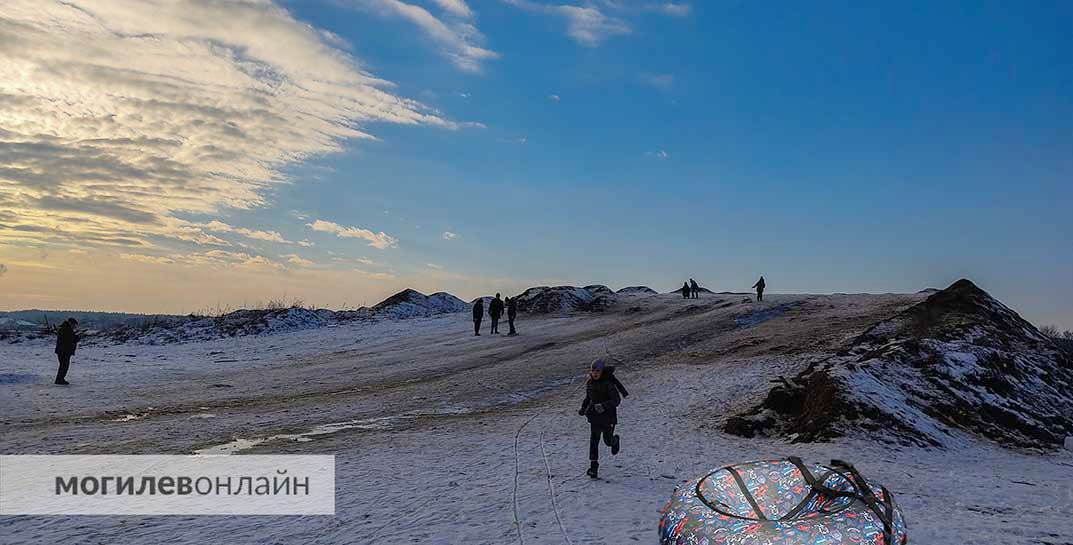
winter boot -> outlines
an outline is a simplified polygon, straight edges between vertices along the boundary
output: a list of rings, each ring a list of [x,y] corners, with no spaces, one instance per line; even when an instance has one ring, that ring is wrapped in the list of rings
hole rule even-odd
[[[617,455],[620,450],[620,435],[614,435],[614,439],[613,443],[611,447],[611,451],[612,455]]]
[[[590,468],[585,472],[589,477],[593,479],[598,479],[598,473],[599,463],[596,461],[591,461]]]

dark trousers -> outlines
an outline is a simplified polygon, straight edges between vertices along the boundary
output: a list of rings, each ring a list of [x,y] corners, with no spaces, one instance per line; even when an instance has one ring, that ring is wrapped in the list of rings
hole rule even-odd
[[[498,333],[498,327],[499,317],[494,315],[491,319],[491,323],[490,330],[491,333]]]
[[[474,319],[474,329],[475,335],[479,335],[480,328],[482,321],[482,319],[477,318],[479,319]]]
[[[614,442],[614,424],[607,427],[598,426],[590,423],[589,457],[591,461],[598,461],[599,457],[599,444],[602,436],[604,444],[611,447]]]
[[[515,320],[515,316],[508,315],[509,331],[509,335],[516,335],[515,324],[514,325]]]
[[[694,289],[691,289],[691,298],[699,298],[699,289]]]
[[[758,289],[757,292],[757,296],[758,302],[763,300],[763,289]]]
[[[55,382],[63,382],[67,373],[69,369],[72,354],[58,354],[59,366]]]

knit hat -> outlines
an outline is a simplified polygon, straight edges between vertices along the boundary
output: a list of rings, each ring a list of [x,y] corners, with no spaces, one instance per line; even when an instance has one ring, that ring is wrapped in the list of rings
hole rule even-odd
[[[601,371],[601,372],[605,370],[606,365],[605,361],[601,358],[597,358],[591,363],[590,370],[595,371]]]

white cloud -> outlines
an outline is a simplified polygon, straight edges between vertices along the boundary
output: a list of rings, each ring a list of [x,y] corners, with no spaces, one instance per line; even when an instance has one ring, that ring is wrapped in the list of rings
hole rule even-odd
[[[427,263],[426,266],[429,268],[436,270],[442,270],[444,267],[441,265],[431,263]]]
[[[369,242],[369,246],[379,249],[383,249],[397,247],[397,239],[388,235],[382,231],[378,233],[365,229],[357,227],[345,227],[333,222],[318,219],[314,222],[306,225],[316,231],[331,233],[341,238],[356,238],[363,239]]]
[[[456,233],[448,231],[444,231],[442,235],[442,239],[450,241],[450,240],[454,240],[459,237]]]
[[[287,240],[279,233],[275,231],[263,231],[231,226],[218,220],[214,220],[203,226],[208,230],[216,232],[220,232],[235,233],[250,239],[281,243],[284,244],[295,244],[291,241]]]
[[[353,4],[367,9],[383,17],[403,19],[419,28],[424,35],[438,46],[442,54],[448,58],[456,67],[464,71],[477,73],[481,71],[483,62],[499,58],[500,54],[480,46],[484,39],[477,27],[469,20],[456,18],[449,24],[438,18],[422,7],[397,0],[350,0]],[[450,5],[456,8],[449,13],[457,16],[458,9],[464,7],[468,17],[473,14],[463,2],[455,0],[437,2],[443,7]]]
[[[612,37],[620,35],[629,34],[632,30],[629,24],[619,17],[608,15],[594,5],[543,4],[528,0],[501,0],[506,3],[534,13],[541,13],[562,18],[566,23],[567,35],[579,44],[590,47],[595,47]],[[617,7],[613,3],[611,7]]]
[[[552,94],[548,96],[549,100],[551,100],[555,102],[559,102],[561,101],[561,97],[556,94]]]
[[[688,16],[692,13],[692,6],[687,3],[666,2],[647,6],[649,9],[669,16],[683,17]]]
[[[473,12],[464,0],[433,0],[440,8],[454,16],[464,18],[470,18],[473,16]]]
[[[375,139],[363,128],[377,122],[462,129],[425,105],[393,94],[393,84],[371,75],[338,46],[340,40],[298,20],[269,0],[237,2],[202,0],[196,2],[97,0],[4,0],[0,22],[0,200],[0,242],[153,248],[155,237],[226,247],[230,244],[199,226],[176,218],[181,213],[212,214],[229,207],[243,209],[263,206],[265,190],[284,179],[283,168],[312,156],[339,151],[346,139]],[[277,240],[273,231],[230,231],[261,240]]]
[[[659,150],[655,151],[651,151],[646,153],[648,156],[663,160],[669,158],[669,153],[664,150]]]
[[[303,239],[305,240],[302,240],[297,243],[299,246],[306,247],[312,247],[316,244],[312,242],[307,239]]]
[[[288,263],[304,267],[309,267],[315,265],[313,261],[303,258],[295,254],[286,254],[279,257],[286,259]]]

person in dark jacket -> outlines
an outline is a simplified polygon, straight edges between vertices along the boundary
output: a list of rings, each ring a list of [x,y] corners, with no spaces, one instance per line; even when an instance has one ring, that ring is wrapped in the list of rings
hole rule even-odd
[[[498,324],[503,312],[504,304],[500,293],[497,293],[494,299],[492,299],[489,305],[489,313],[491,320],[490,333],[494,334],[498,334]]]
[[[483,320],[484,308],[483,299],[478,298],[474,304],[472,311],[472,315],[473,319],[475,336],[480,336],[480,327]]]
[[[689,298],[690,296],[690,287],[688,282],[684,282],[683,287],[681,289],[682,294],[684,298]]]
[[[515,327],[515,320],[517,316],[517,297],[513,298],[509,297],[506,299],[507,315],[509,326],[509,331],[508,336],[513,336],[517,335]]]
[[[55,382],[58,385],[69,385],[65,378],[69,368],[71,358],[76,350],[79,337],[75,330],[78,322],[73,318],[68,318],[59,327],[57,331],[57,338],[55,352],[58,357],[59,362],[59,366]]]
[[[692,277],[689,281],[690,287],[691,298],[699,298],[699,293],[700,288],[696,281]]]
[[[765,289],[766,284],[763,276],[761,276],[757,282],[752,287],[756,289],[758,302],[763,301],[763,293]]]
[[[593,479],[598,478],[599,458],[599,444],[601,440],[611,448],[612,455],[616,455],[620,451],[621,439],[614,431],[617,424],[617,408],[621,400],[618,389],[613,378],[613,369],[601,359],[596,359],[591,363],[586,389],[586,394],[578,414],[585,416],[590,424],[589,456],[590,466],[586,473]]]

